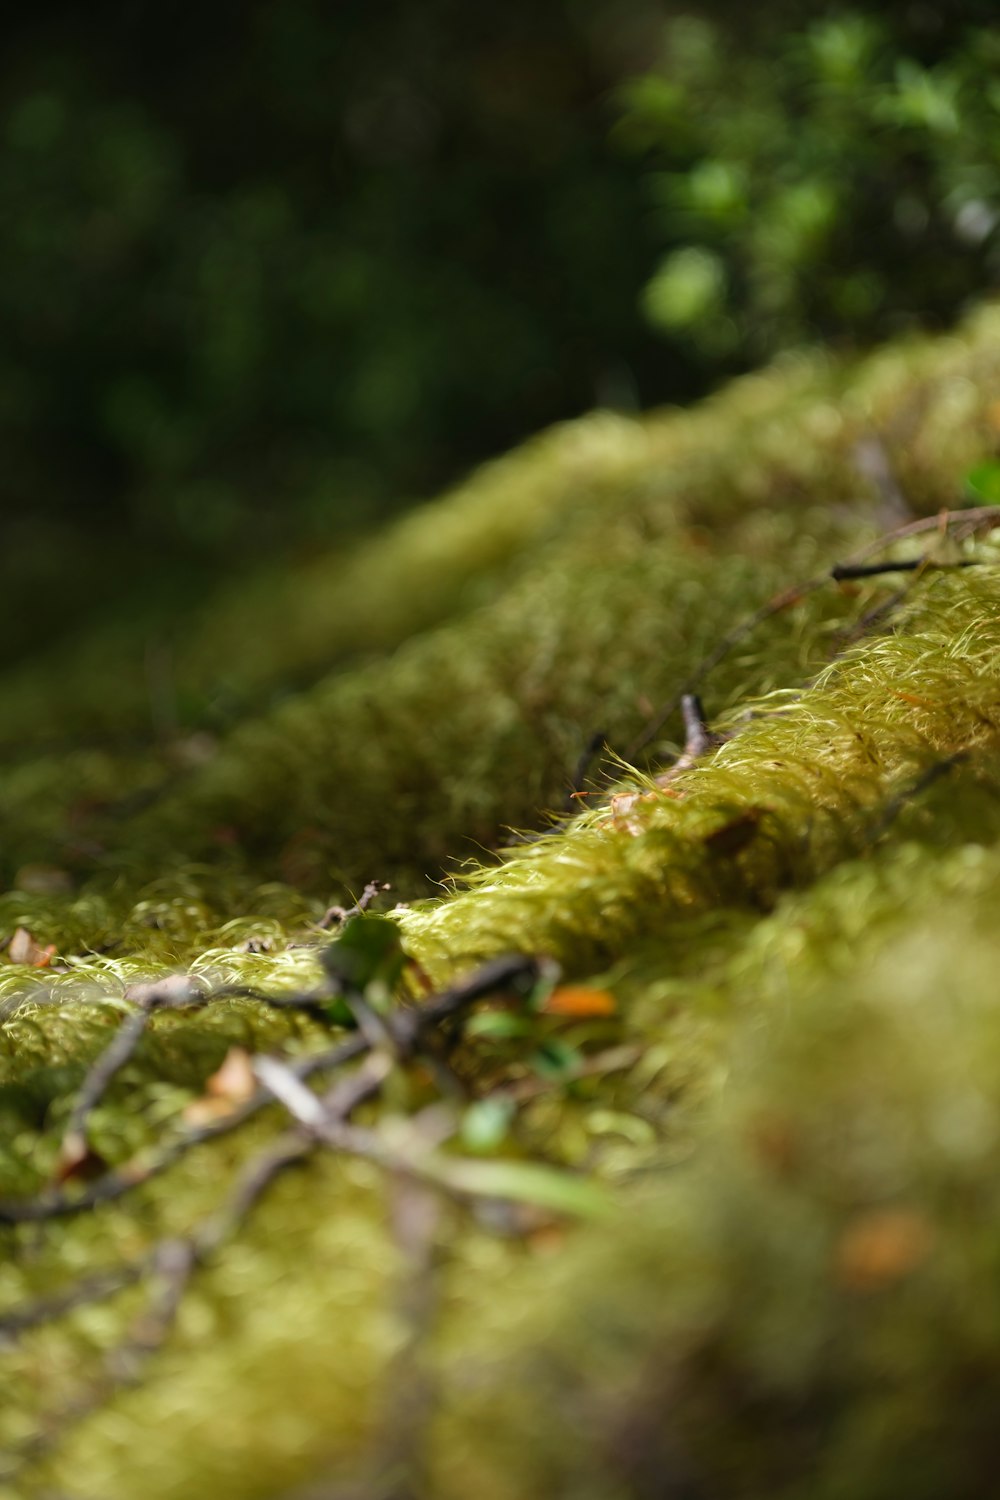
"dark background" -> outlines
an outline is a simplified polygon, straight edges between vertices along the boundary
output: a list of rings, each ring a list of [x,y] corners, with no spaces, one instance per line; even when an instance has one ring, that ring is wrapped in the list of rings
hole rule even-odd
[[[942,323],[995,283],[1000,265],[1000,46],[991,3],[842,6],[679,6],[647,0],[516,0],[482,9],[459,0],[293,1],[169,7],[140,3],[46,4],[8,21],[2,67],[0,303],[0,540],[5,608],[0,661],[77,627],[81,616],[161,597],[170,608],[259,561],[341,540],[457,479],[469,466],[549,423],[603,404],[628,409],[690,399],[787,345],[820,338],[849,349],[917,323]]]

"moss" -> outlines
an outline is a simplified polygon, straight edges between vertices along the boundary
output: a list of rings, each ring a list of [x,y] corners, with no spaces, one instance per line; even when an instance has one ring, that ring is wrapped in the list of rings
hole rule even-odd
[[[491,1318],[470,1347],[467,1301],[458,1307],[442,1348],[445,1371],[459,1371],[437,1434],[438,1494],[729,1496],[975,1496],[989,1494],[995,1439],[992,1417],[1000,1312],[996,1292],[997,1017],[991,975],[996,960],[987,907],[937,903],[911,913],[917,923],[834,984],[824,977],[801,985],[794,1008],[741,1035],[726,1096],[702,1135],[696,1164],[626,1196],[617,1235],[581,1242],[555,1265],[523,1267],[505,1292],[519,1313],[512,1329]]]
[[[8,879],[26,862],[46,859],[84,874],[122,850],[133,886],[179,850],[187,861],[243,846],[252,869],[318,888],[370,879],[379,858],[410,895],[424,892],[454,858],[495,844],[503,825],[523,825],[564,796],[567,771],[595,729],[626,746],[643,716],[641,701],[665,698],[727,626],[772,593],[885,527],[886,497],[866,478],[858,445],[877,436],[917,507],[930,512],[957,499],[963,471],[995,446],[996,314],[990,310],[954,339],[906,346],[850,372],[793,361],[738,383],[695,412],[655,415],[638,424],[588,417],[502,462],[348,559],[338,552],[310,564],[309,576],[249,583],[238,598],[209,599],[198,617],[170,623],[170,664],[124,629],[116,648],[107,630],[2,679],[9,764],[0,781]],[[830,644],[836,608],[820,614],[811,632],[772,631],[736,655],[712,682],[712,713],[748,694],[803,678]],[[57,750],[61,722],[73,740],[114,733],[130,740],[95,740],[86,752]],[[171,701],[155,736],[151,705],[165,694]]]
[[[729,905],[768,910],[783,887],[805,884],[879,836],[885,814],[937,760],[1000,748],[1000,589],[988,569],[981,579],[962,574],[936,580],[887,637],[853,647],[793,701],[771,700],[775,711],[738,732],[711,760],[661,789],[654,784],[622,813],[609,806],[580,817],[572,828],[519,852],[498,868],[476,872],[471,890],[435,908],[423,905],[404,917],[404,925],[423,961],[477,958],[526,943],[585,970],[649,937],[663,924]]]
[[[1000,877],[1000,608],[996,534],[930,543],[939,562],[978,565],[907,574],[889,615],[890,578],[813,588],[734,641],[702,688],[723,746],[664,783],[655,778],[680,735],[672,718],[613,794],[593,780],[586,811],[552,823],[582,745],[598,727],[622,749],[740,619],[886,530],[888,496],[858,471],[857,443],[876,435],[921,511],[955,500],[965,468],[995,449],[1000,322],[988,311],[956,338],[890,350],[854,370],[792,363],[740,383],[699,409],[628,424],[600,416],[542,439],[363,551],[213,602],[178,630],[178,701],[190,715],[164,743],[145,742],[141,673],[92,705],[95,640],[69,654],[65,697],[47,689],[44,662],[6,685],[24,749],[54,732],[126,730],[135,742],[11,758],[0,778],[14,888],[0,898],[0,935],[22,928],[57,951],[48,970],[0,962],[0,1199],[37,1194],[55,1170],[75,1090],[133,1002],[128,985],[183,969],[202,987],[235,982],[289,995],[319,982],[324,905],[373,877],[393,879],[406,946],[436,981],[509,949],[557,957],[567,975],[615,996],[613,1015],[488,1006],[451,1059],[466,1087],[516,1105],[496,1160],[594,1177],[613,1195],[614,1224],[504,1219],[495,1203],[445,1211],[438,1230],[442,1315],[424,1347],[439,1393],[428,1420],[427,1493],[489,1496],[976,1496],[989,1493],[996,1354],[997,1123],[994,905]],[[385,1176],[369,1163],[322,1155],[287,1177],[192,1282],[176,1332],[141,1384],[100,1405],[7,1494],[276,1496],[306,1482],[357,1479],[380,1446],[410,1324],[400,1307],[401,1251]],[[191,1229],[283,1124],[277,1105],[95,1213],[1,1230],[0,1308],[13,1308]],[[233,995],[196,1010],[158,1013],[92,1118],[91,1144],[113,1169],[168,1140],[232,1046],[298,1058],[332,1040],[327,1022]],[[0,1442],[13,1447],[90,1390],[141,1306],[134,1287],[28,1331],[0,1351]],[[360,1119],[409,1143],[432,1083],[413,1069]],[[287,618],[256,651],[234,652],[266,600]],[[240,712],[216,718],[212,743],[191,736],[217,690]],[[493,858],[505,826],[542,834]]]

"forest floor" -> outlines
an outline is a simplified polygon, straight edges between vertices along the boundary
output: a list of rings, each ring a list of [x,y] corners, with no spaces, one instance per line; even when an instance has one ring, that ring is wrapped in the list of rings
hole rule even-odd
[[[987,307],[951,336],[896,345],[850,365],[799,356],[736,383],[697,408],[632,420],[601,412],[543,435],[363,544],[262,571],[180,619],[105,609],[90,627],[0,677],[0,875],[0,1496],[71,1500],[482,1497],[486,1500],[942,1499],[992,1495],[1000,1376],[1000,1017],[996,997],[1000,801],[1000,314]]]

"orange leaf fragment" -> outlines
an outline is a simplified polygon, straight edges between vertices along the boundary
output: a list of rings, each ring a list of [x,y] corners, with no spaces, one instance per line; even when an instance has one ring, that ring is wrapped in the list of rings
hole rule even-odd
[[[211,1096],[228,1100],[234,1103],[244,1103],[256,1093],[257,1085],[249,1054],[243,1047],[234,1046],[229,1049],[221,1066],[206,1082],[206,1092]]]
[[[904,702],[920,707],[933,710],[937,707],[935,704],[926,698],[912,693],[900,690],[891,690],[891,695]]]
[[[234,1107],[230,1101],[218,1097],[201,1096],[187,1104],[181,1112],[181,1118],[185,1124],[194,1129],[199,1129],[213,1124],[225,1118],[233,1113]]]
[[[554,989],[540,1006],[541,1011],[546,1014],[580,1018],[608,1016],[616,1013],[617,1005],[614,995],[607,990],[578,986],[561,986]]]
[[[38,968],[48,967],[57,950],[54,944],[43,946],[37,943],[30,932],[25,927],[18,927],[13,934],[8,949],[8,957],[12,963]]]
[[[218,1070],[206,1080],[205,1093],[188,1104],[182,1112],[183,1121],[194,1129],[210,1125],[232,1113],[237,1107],[252,1098],[257,1088],[249,1052],[235,1045],[230,1048]]]
[[[898,1207],[867,1212],[856,1218],[842,1233],[836,1251],[836,1271],[841,1284],[855,1290],[869,1292],[879,1290],[900,1280],[920,1265],[930,1253],[934,1237],[933,1229],[923,1214],[913,1209]]]

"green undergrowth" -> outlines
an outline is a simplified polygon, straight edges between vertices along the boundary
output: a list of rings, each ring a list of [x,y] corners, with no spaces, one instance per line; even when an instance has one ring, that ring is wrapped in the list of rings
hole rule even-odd
[[[97,649],[129,647],[103,624],[56,663],[35,662],[9,681],[6,757],[0,778],[9,890],[0,897],[0,1496],[277,1500],[277,1496],[561,1496],[584,1500],[990,1495],[998,1363],[996,907],[1000,884],[1000,529],[936,526],[879,541],[882,534],[963,500],[964,475],[996,453],[1000,321],[983,312],[962,334],[884,352],[854,370],[794,362],[734,386],[695,411],[629,422],[601,415],[516,453],[351,558],[314,559],[299,575],[249,581],[245,596],[207,600],[199,618],[177,624],[168,731],[150,739],[150,673],[127,669],[95,697]],[[217,1213],[290,1122],[277,1101],[240,1125],[183,1150],[189,1132],[219,1118],[219,1068],[237,1056],[281,1058],[291,1068],[336,1042],[363,1037],[384,1073],[351,1117],[365,1149],[317,1150],[234,1220],[162,1322],[172,1252]],[[477,1003],[427,1052],[388,1048],[384,1027],[481,962],[519,953],[543,964]],[[67,1154],[79,1093],[122,1026],[135,1026],[151,981],[167,982],[134,1049],[93,1101],[82,1155]],[[664,776],[683,743],[678,714],[658,712],[695,678],[719,743]],[[333,951],[323,912],[370,881],[392,882],[378,908]],[[331,975],[350,941],[384,943],[347,1011]],[[77,1282],[160,1257],[120,1286],[79,1298],[79,1306],[25,1314]],[[159,1170],[83,1212],[90,1192],[173,1150]],[[923,562],[913,570],[823,581],[833,563]],[[598,730],[609,748],[574,787],[582,747]],[[265,1004],[312,995],[306,1010]]]

